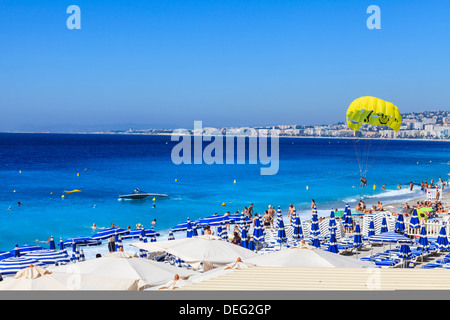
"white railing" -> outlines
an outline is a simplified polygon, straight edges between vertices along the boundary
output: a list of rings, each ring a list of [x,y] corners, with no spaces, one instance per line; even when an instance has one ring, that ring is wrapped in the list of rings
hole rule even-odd
[[[408,223],[406,223],[406,231],[407,235],[412,236],[419,236],[421,231],[421,227],[424,225],[426,229],[427,233],[427,237],[436,238],[439,236],[440,228],[444,225],[441,221],[433,220],[434,221],[429,221],[423,222],[421,223],[419,228],[415,229],[410,228]],[[450,229],[450,225],[446,224],[445,223],[446,229],[446,233],[448,236]]]

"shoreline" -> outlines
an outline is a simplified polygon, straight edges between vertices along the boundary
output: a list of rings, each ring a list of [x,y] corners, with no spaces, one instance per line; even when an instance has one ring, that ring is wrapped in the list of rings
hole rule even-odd
[[[450,139],[427,139],[405,138],[380,138],[358,137],[334,137],[312,136],[278,136],[278,138],[306,139],[323,139],[346,140],[366,140],[407,141],[413,141],[418,142],[422,141],[427,142],[450,142]],[[0,131],[0,134],[43,134],[66,135],[115,135],[156,136],[170,136],[174,133],[140,133],[118,132],[4,132]],[[248,135],[233,135],[235,134],[229,136],[238,137],[248,137]],[[214,135],[203,134],[200,136],[210,137],[214,137]],[[176,134],[182,136],[188,136],[185,134]],[[258,137],[261,135],[257,135],[253,137]],[[189,128],[184,130],[190,130]],[[227,136],[223,135],[225,137]]]

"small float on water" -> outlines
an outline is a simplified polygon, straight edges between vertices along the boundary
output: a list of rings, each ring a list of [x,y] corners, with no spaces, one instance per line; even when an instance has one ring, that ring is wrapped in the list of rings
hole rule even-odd
[[[142,191],[138,189],[136,189],[132,192],[134,193],[123,195],[119,195],[119,199],[124,199],[131,200],[135,199],[137,200],[144,199],[148,197],[157,198],[168,198],[168,194],[149,193]]]

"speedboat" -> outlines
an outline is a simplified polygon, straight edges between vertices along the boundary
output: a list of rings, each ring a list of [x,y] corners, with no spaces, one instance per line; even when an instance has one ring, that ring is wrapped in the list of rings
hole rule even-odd
[[[138,190],[135,190],[133,193],[124,195],[119,195],[119,199],[143,199],[148,197],[159,198],[166,198],[169,196],[165,194],[149,193]]]

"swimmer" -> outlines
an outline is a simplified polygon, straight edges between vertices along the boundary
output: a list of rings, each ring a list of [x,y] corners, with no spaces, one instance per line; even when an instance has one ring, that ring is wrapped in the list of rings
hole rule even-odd
[[[156,226],[156,219],[155,219],[151,222],[152,226]]]
[[[98,228],[98,226],[97,228],[96,223],[92,223],[94,224],[90,227],[94,230]]]

